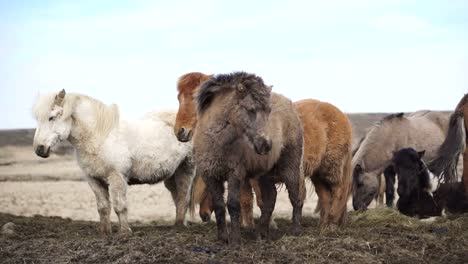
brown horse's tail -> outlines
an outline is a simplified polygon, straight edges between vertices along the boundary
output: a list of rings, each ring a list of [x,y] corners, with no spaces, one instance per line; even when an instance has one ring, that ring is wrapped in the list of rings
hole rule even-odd
[[[459,155],[464,151],[466,134],[465,132],[463,112],[459,111],[455,111],[451,116],[450,119],[448,132],[444,141],[437,152],[437,157],[432,161],[428,165],[429,170],[437,176],[441,180],[447,183],[450,182],[455,182],[458,180],[457,165],[459,159]]]
[[[201,176],[197,174],[196,174],[191,188],[190,189],[190,200],[189,198],[188,206],[189,212],[192,217],[195,215],[195,211],[196,205],[201,203],[201,201],[205,198],[206,194],[206,186]]]

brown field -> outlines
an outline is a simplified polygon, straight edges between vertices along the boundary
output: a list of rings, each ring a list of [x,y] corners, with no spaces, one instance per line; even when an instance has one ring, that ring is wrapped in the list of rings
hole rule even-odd
[[[307,186],[309,194],[304,209],[304,233],[298,237],[289,235],[291,207],[284,189],[280,190],[274,214],[279,228],[269,240],[256,240],[254,235],[244,230],[242,248],[233,249],[215,241],[216,231],[214,223],[201,223],[198,217],[189,218],[190,224],[184,228],[176,228],[171,225],[175,217],[175,208],[168,192],[162,184],[131,186],[128,191],[129,215],[134,233],[131,237],[123,238],[115,234],[111,237],[100,237],[95,228],[98,217],[93,193],[82,179],[82,174],[75,161],[72,150],[66,144],[59,149],[61,156],[55,155],[47,159],[42,159],[34,155],[31,145],[33,132],[29,130],[0,131],[0,227],[9,222],[15,223],[14,233],[10,235],[0,234],[0,263],[168,263],[322,263],[468,263],[468,216],[461,216],[437,219],[436,222],[428,223],[405,217],[390,209],[374,209],[362,214],[352,213],[348,224],[340,230],[320,232],[318,228],[318,216],[313,213],[317,199],[309,182]],[[355,135],[354,143],[362,136],[369,125],[381,118],[384,114],[352,114],[352,118]],[[255,207],[255,215],[259,216],[259,210]],[[112,220],[117,220],[113,213]]]

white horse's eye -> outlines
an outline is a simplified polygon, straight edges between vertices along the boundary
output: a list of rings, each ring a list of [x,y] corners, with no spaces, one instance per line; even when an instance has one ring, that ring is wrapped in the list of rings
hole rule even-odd
[[[50,116],[48,120],[50,121],[54,121],[55,120],[55,116]]]

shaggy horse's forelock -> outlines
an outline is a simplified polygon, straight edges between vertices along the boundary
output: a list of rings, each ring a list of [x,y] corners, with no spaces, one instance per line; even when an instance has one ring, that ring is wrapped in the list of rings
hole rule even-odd
[[[196,99],[198,113],[201,114],[210,104],[216,94],[223,91],[236,89],[237,85],[240,84],[244,87],[243,95],[250,94],[255,103],[259,104],[262,109],[268,109],[270,102],[270,91],[263,81],[261,77],[244,72],[236,72],[228,74],[220,74],[213,77],[201,85],[201,86],[195,96],[195,101]]]

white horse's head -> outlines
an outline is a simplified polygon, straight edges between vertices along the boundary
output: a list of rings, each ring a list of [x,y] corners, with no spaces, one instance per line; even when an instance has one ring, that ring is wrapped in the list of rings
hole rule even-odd
[[[70,133],[72,125],[71,111],[68,110],[69,106],[65,106],[66,100],[66,95],[65,90],[62,90],[58,93],[39,96],[34,106],[33,113],[37,121],[37,127],[35,133],[33,145],[36,154],[41,157],[46,158],[50,155],[50,150],[56,143],[67,139]]]

